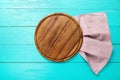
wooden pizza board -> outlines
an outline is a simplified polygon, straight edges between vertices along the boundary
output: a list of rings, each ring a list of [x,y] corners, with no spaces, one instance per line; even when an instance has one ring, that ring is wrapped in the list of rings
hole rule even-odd
[[[41,20],[36,29],[35,34],[35,38],[34,36],[36,46],[38,50],[42,55],[48,59],[53,61],[58,62],[64,61],[69,59],[78,52],[82,44],[83,38],[83,36],[81,28],[78,22],[72,17],[68,15],[61,13],[56,13],[49,15]]]

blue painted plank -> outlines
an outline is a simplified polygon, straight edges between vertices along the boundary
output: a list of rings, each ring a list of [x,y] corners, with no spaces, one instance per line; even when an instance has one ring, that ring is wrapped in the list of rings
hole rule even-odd
[[[73,9],[28,9],[22,8],[24,9],[0,9],[0,26],[36,26],[41,19],[49,14],[56,12],[62,12],[68,14],[72,16],[74,16],[87,13],[101,12],[104,11],[106,12],[108,17],[109,25],[114,27],[115,26],[120,27],[120,18],[119,20],[120,14],[120,10],[98,10],[100,9],[96,10],[89,10]]]
[[[41,55],[40,55],[35,46],[36,45],[0,45],[0,62],[52,62],[46,59]],[[111,58],[109,62],[111,63],[112,62],[120,62],[120,53],[119,55],[120,49],[120,45],[113,45],[114,48],[112,54]],[[65,62],[81,62],[79,63],[84,62],[86,61],[79,55],[81,54],[76,54],[74,57],[67,61]]]
[[[115,0],[111,1],[105,0],[98,1],[94,0],[90,1],[91,0],[74,0],[76,1],[72,0],[56,0],[58,1],[54,0],[0,0],[0,8],[63,8],[72,9],[70,8],[75,9],[97,9],[95,10],[99,9],[103,10],[114,9],[120,9],[119,5],[120,1],[120,0]]]
[[[119,80],[120,78],[120,73],[119,75],[120,67],[120,63],[110,63],[107,65],[106,66],[100,73],[100,74],[96,76],[91,70],[87,64],[88,63],[5,63],[7,64],[3,63],[0,63],[0,79],[3,80],[15,80],[13,79],[21,80],[89,80],[87,79],[92,80]]]
[[[35,28],[37,27],[0,27],[0,44],[34,44],[34,36]],[[120,36],[119,38],[120,34],[120,28],[118,27],[110,26],[111,37],[113,45],[114,44],[120,44]]]
[[[119,39],[120,33],[120,18],[119,20],[120,14],[120,0],[108,1],[107,0],[101,1],[91,0],[93,1],[83,0],[75,0],[77,1],[69,0],[61,0],[57,1],[53,0],[0,0],[0,45],[0,79],[2,80],[6,80],[10,79],[11,80],[15,79],[20,80],[55,80],[53,79],[62,80],[71,80],[76,79],[81,80],[85,79],[86,80],[89,78],[91,80],[107,80],[120,79],[120,73],[119,75],[120,67],[120,53],[119,55],[120,49],[120,37]],[[35,27],[42,18],[47,15],[54,12],[63,12],[69,14],[73,16],[81,14],[96,12],[102,12],[100,11],[104,11],[107,13],[109,22],[112,40],[112,42],[114,45],[114,50],[108,65],[104,68],[98,76],[94,75],[92,71],[90,69],[85,61],[81,58],[79,54],[75,55],[71,60],[67,61],[67,63],[53,63],[47,60],[40,55],[39,54],[35,47],[34,42],[34,33]]]
[[[34,44],[34,35],[35,27],[0,27],[0,44]]]

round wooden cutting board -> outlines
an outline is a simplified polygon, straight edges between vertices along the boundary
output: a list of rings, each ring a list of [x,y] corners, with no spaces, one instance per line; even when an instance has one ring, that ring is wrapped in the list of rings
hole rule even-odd
[[[81,28],[79,24],[75,19],[68,15],[61,13],[54,13],[56,14],[52,14],[48,16],[43,19],[42,20],[38,25],[35,32],[35,43],[38,50],[43,56],[50,60],[57,62],[64,61],[69,59],[75,54],[78,52],[82,44],[83,37]]]

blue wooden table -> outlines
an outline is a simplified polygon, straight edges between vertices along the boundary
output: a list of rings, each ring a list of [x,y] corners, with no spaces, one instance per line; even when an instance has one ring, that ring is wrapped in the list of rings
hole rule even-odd
[[[120,80],[120,0],[69,0],[0,0],[0,80]],[[47,15],[56,12],[63,12],[68,14],[74,16],[81,14],[99,12],[103,12],[103,11],[107,13],[110,29],[111,34],[112,42],[114,49],[111,58],[109,62],[101,72],[97,75],[94,74],[91,70],[88,65],[82,57],[78,54],[77,54],[71,59],[65,62],[61,63],[55,63],[45,59],[45,58],[40,55],[35,46],[34,39],[34,33],[36,26],[41,19]]]

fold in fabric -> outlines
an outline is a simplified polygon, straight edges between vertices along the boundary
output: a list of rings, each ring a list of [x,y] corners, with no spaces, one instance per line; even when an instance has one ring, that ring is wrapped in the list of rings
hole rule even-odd
[[[83,33],[83,42],[81,47],[79,51],[80,55],[86,60],[95,74],[98,74],[105,65],[106,65],[110,58],[112,51],[113,48],[111,42],[110,37],[110,33],[108,25],[107,17],[105,13],[104,12],[100,12],[100,13],[87,14],[76,16],[75,17],[75,18],[79,23],[82,29]]]

